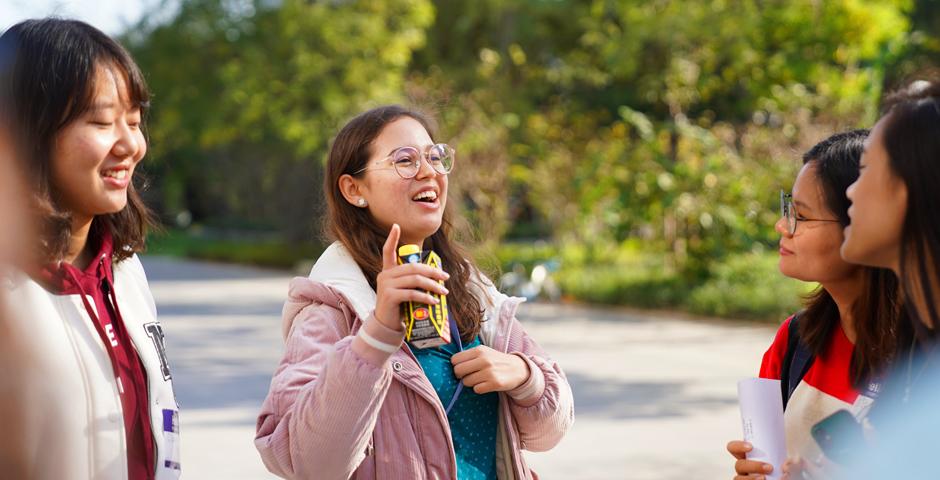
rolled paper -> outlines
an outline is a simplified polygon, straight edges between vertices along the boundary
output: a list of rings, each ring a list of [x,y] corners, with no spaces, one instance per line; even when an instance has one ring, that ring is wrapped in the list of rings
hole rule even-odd
[[[747,459],[767,463],[773,465],[773,472],[765,476],[770,480],[779,480],[782,475],[781,469],[787,457],[786,442],[780,381],[760,378],[749,378],[738,381],[738,391],[744,437],[744,440],[753,446],[752,452],[747,453]]]

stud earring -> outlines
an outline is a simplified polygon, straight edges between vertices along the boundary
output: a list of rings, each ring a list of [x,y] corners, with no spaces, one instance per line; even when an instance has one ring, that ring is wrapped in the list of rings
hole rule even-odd
[[[367,205],[367,201],[363,198],[359,198],[357,202],[357,205],[360,207],[366,207]]]

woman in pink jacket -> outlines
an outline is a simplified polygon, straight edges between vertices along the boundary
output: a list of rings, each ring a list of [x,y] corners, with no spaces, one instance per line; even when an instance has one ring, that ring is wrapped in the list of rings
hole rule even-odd
[[[336,240],[318,260],[309,277],[293,279],[283,313],[283,333],[287,346],[258,419],[256,445],[269,471],[286,478],[361,479],[483,479],[538,478],[526,465],[520,450],[545,451],[555,446],[573,422],[573,398],[564,373],[525,332],[514,316],[521,299],[505,297],[483,276],[452,237],[447,201],[448,177],[453,167],[454,149],[434,141],[430,121],[420,114],[396,105],[369,110],[350,121],[336,136],[329,155],[324,189],[327,203],[326,231]],[[444,294],[458,332],[451,343],[438,348],[417,349],[404,342],[404,326],[399,314],[402,301],[437,303],[426,291]],[[446,272],[421,264],[396,265],[398,244],[416,244],[440,254]]]

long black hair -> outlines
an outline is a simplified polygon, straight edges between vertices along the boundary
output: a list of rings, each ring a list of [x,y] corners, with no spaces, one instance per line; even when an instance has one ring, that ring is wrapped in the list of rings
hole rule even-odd
[[[886,113],[883,119],[883,137],[891,171],[905,183],[908,196],[906,211],[901,234],[899,277],[909,308],[920,319],[915,324],[919,335],[933,340],[940,325],[940,258],[940,196],[937,191],[940,186],[940,82],[922,80],[913,82],[886,98]]]
[[[99,68],[109,69],[124,77],[132,105],[141,109],[143,129],[150,95],[142,74],[127,51],[115,41],[96,28],[81,21],[53,18],[22,21],[0,35],[0,45],[5,45],[12,59],[0,74],[6,81],[1,84],[0,98],[9,99],[8,114],[14,121],[12,126],[28,188],[31,194],[29,202],[32,213],[38,223],[39,245],[35,260],[45,263],[62,259],[68,249],[71,231],[71,213],[60,204],[59,194],[52,180],[52,157],[57,136],[67,126],[89,110],[94,100],[95,80]],[[95,217],[89,233],[89,242],[93,245],[98,243],[105,231],[110,232],[114,242],[114,261],[120,261],[144,249],[146,231],[154,222],[132,182],[128,189],[128,205],[119,212]]]
[[[881,373],[899,350],[911,337],[909,322],[901,321],[902,311],[897,280],[892,270],[863,266],[864,288],[851,308],[856,336],[850,368],[850,376],[854,385],[863,385],[873,377]],[[854,130],[833,135],[819,143],[803,155],[804,165],[812,165],[821,186],[825,206],[836,217],[843,228],[850,224],[848,210],[851,204],[845,191],[859,176],[860,160],[868,130]],[[816,356],[823,352],[834,329],[840,325],[840,312],[832,296],[822,287],[806,298],[804,320],[800,322],[800,336]]]

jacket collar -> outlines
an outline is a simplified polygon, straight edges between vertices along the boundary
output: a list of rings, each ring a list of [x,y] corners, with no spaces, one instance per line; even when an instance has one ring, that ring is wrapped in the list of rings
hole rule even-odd
[[[314,281],[330,287],[342,294],[348,301],[360,320],[364,320],[370,316],[375,307],[377,297],[362,271],[346,248],[339,242],[334,242],[325,250],[311,270],[309,278]]]
[[[376,302],[376,293],[369,284],[363,273],[344,245],[339,242],[334,242],[325,250],[311,270],[308,278],[314,282],[322,284],[339,293],[346,299],[361,321],[367,319],[373,312]],[[507,321],[514,314],[516,305],[525,300],[518,298],[510,297],[500,292],[490,280],[480,273],[479,280],[472,283],[483,302],[485,311],[485,320],[480,328],[484,344],[495,347],[494,343],[498,332],[502,330],[498,326]],[[503,313],[503,306],[508,300],[511,307]]]

